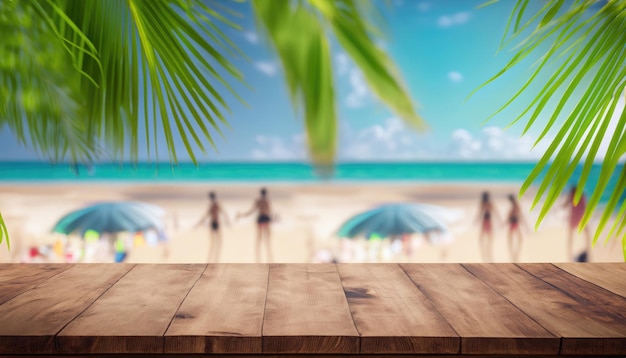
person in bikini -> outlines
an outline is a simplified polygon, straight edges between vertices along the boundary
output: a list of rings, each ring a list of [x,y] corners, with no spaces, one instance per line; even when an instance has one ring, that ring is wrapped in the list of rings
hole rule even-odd
[[[245,217],[258,211],[257,222],[257,231],[256,254],[256,262],[261,262],[261,245],[265,242],[268,262],[272,262],[273,260],[271,248],[271,243],[270,226],[272,214],[271,213],[270,203],[267,197],[267,191],[265,188],[261,188],[260,193],[260,198],[255,201],[252,208],[247,212],[243,213],[238,213],[237,218]]]
[[[493,217],[498,215],[497,214],[494,207],[490,199],[490,194],[486,191],[482,193],[480,205],[477,218],[481,223],[481,227],[479,235],[479,243],[483,261],[488,262],[492,261],[491,249],[493,240],[493,229],[492,225]]]
[[[216,196],[214,192],[209,193],[210,204],[206,214],[201,219],[196,226],[197,227],[203,224],[208,218],[210,221],[210,234],[209,257],[209,262],[218,262],[221,249],[221,245],[222,237],[220,229],[220,215],[224,216],[224,222],[228,224],[228,218],[221,206],[216,200]]]
[[[522,222],[527,225],[522,215],[521,209],[514,195],[510,194],[508,198],[511,203],[511,208],[508,215],[507,220],[509,226],[508,233],[509,248],[512,262],[518,262],[523,237],[520,226]]]

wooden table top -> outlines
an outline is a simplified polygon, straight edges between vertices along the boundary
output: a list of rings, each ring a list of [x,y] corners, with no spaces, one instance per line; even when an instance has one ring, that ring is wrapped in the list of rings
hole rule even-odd
[[[626,356],[626,263],[566,264],[157,264],[0,264],[0,356],[23,354],[50,355],[156,353],[176,354],[209,353],[286,355],[293,354],[377,355],[419,354],[441,357],[465,355],[484,356],[529,355],[537,356],[580,355]]]

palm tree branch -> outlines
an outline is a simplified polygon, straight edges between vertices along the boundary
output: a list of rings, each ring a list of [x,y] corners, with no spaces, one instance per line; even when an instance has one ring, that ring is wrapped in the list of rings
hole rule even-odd
[[[548,67],[548,62],[563,61],[553,75],[548,77],[544,86],[541,90],[514,121],[518,121],[531,111],[524,132],[537,125],[536,120],[549,114],[535,145],[546,138],[571,103],[574,107],[565,118],[550,145],[522,186],[521,194],[542,175],[541,182],[533,203],[533,207],[544,199],[537,226],[545,216],[581,163],[582,172],[579,178],[574,200],[579,201],[602,143],[610,140],[601,169],[600,178],[589,200],[580,228],[587,225],[625,154],[624,124],[626,113],[626,105],[619,105],[618,101],[626,85],[626,2],[608,2],[598,10],[592,10],[593,1],[575,1],[567,8],[562,0],[550,0],[532,18],[520,26],[528,1],[519,0],[507,24],[507,30],[513,23],[515,28],[511,39],[519,35],[530,26],[535,25],[536,29],[522,41],[517,51],[507,65],[482,86],[486,85],[521,63],[524,58],[537,51],[548,41],[551,45],[541,58],[540,64],[519,90],[496,113],[500,112],[527,92],[530,84],[536,82]],[[605,206],[596,234],[595,242],[619,204],[619,190],[623,185],[621,178]],[[611,235],[622,228],[625,220],[623,211],[619,209]],[[617,111],[622,112],[614,131],[609,131],[609,122],[614,121]],[[552,109],[548,105],[556,100],[556,106]]]

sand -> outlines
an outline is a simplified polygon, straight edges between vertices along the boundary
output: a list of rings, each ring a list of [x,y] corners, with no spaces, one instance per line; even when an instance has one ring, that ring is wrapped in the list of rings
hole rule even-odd
[[[275,262],[294,263],[315,262],[330,259],[330,253],[341,261],[362,262],[377,261],[392,262],[482,262],[478,238],[480,228],[477,219],[480,194],[485,188],[490,191],[500,218],[505,217],[509,207],[506,195],[518,192],[519,184],[486,183],[478,184],[375,183],[307,184],[281,183],[266,185],[274,212],[278,215],[278,220],[272,224],[272,247]],[[137,200],[159,205],[167,212],[166,223],[170,239],[167,247],[142,246],[129,251],[127,262],[144,263],[204,263],[209,259],[208,227],[193,228],[207,208],[207,191],[214,190],[230,219],[230,224],[223,227],[223,246],[219,262],[255,262],[256,225],[254,215],[235,221],[236,213],[249,210],[258,194],[259,184],[221,184],[178,183],[164,184],[108,183],[68,184],[0,184],[0,209],[8,226],[12,245],[10,252],[3,243],[0,249],[0,262],[21,262],[28,247],[54,243],[58,236],[51,234],[50,230],[58,219],[68,212],[98,201],[115,200]],[[334,234],[340,225],[351,216],[380,204],[406,201],[438,205],[449,211],[449,237],[452,241],[447,244],[430,244],[417,235],[412,239],[415,249],[412,256],[392,254],[388,239],[382,242],[383,248],[367,254],[361,241],[340,241]],[[566,253],[567,211],[560,207],[554,207],[536,232],[533,227],[539,211],[530,209],[534,193],[531,189],[519,202],[532,229],[525,231],[519,262],[562,262],[573,261]],[[590,253],[590,262],[622,262],[621,244],[615,239],[603,246],[603,237]],[[507,227],[501,220],[494,223],[493,262],[511,262],[507,241]],[[575,238],[575,252],[583,251],[585,244],[584,235]],[[593,229],[597,223],[597,218],[590,223]]]

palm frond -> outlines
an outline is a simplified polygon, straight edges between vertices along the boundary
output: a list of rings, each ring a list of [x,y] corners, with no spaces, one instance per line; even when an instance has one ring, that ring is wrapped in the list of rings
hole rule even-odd
[[[415,127],[424,128],[425,124],[416,112],[412,101],[391,61],[383,51],[378,48],[373,40],[372,33],[377,33],[370,22],[365,19],[363,12],[376,10],[368,1],[357,1],[349,0],[327,1],[315,0],[292,2],[285,0],[270,1],[252,0],[258,21],[274,46],[282,63],[291,98],[295,105],[304,105],[309,151],[314,162],[319,165],[330,165],[335,158],[337,129],[336,107],[332,82],[331,56],[328,45],[327,32],[332,31],[339,43],[363,73],[366,81],[374,94],[403,119]]]
[[[3,239],[6,239],[7,248],[10,250],[10,243],[9,239],[8,230],[5,223],[3,218],[1,214],[0,215],[0,244],[2,244]]]
[[[0,43],[0,109],[0,126],[5,125],[14,132],[22,144],[31,143],[36,151],[48,154],[54,161],[69,156],[70,160],[89,158],[97,149],[95,142],[86,140],[83,133],[85,128],[82,118],[84,112],[77,100],[81,96],[78,82],[81,75],[76,71],[73,60],[63,42],[58,40],[59,29],[50,32],[49,25],[50,19],[43,21],[36,20],[41,14],[43,6],[32,6],[37,2],[3,2],[0,6],[0,28],[3,34],[3,39]]]
[[[256,15],[266,30],[283,64],[287,84],[292,101],[297,105],[304,105],[305,122],[309,148],[313,160],[319,164],[330,164],[334,158],[336,147],[337,120],[332,72],[332,61],[328,42],[323,29],[315,15],[300,3],[294,6],[288,1],[260,1],[253,2]]]
[[[515,24],[511,38],[519,37],[525,30],[535,27],[532,33],[522,40],[511,61],[503,69],[481,86],[488,85],[545,45],[550,44],[546,52],[541,55],[541,61],[523,87],[493,115],[498,113],[520,98],[521,93],[527,93],[529,85],[544,80],[543,87],[527,107],[513,122],[523,119],[529,113],[524,133],[536,125],[537,118],[548,118],[537,141],[545,140],[559,119],[563,122],[547,150],[522,186],[521,194],[541,176],[541,181],[533,206],[544,200],[537,224],[543,219],[572,178],[577,167],[582,164],[582,173],[577,179],[575,202],[579,202],[595,160],[602,159],[600,180],[595,184],[579,229],[587,225],[608,186],[610,179],[619,173],[621,167],[622,174],[605,207],[594,238],[594,244],[605,228],[611,216],[617,211],[616,223],[609,233],[609,237],[620,231],[626,219],[624,210],[618,210],[619,200],[625,189],[623,160],[626,153],[626,103],[620,101],[626,85],[626,1],[608,1],[599,10],[594,7],[596,1],[574,1],[566,8],[563,0],[550,0],[526,22],[522,22],[526,12],[527,0],[518,0],[507,26]],[[601,159],[599,151],[601,144],[609,140],[607,151]],[[614,130],[609,131],[609,122],[617,120]],[[553,110],[549,108],[552,103],[556,104]],[[556,64],[557,69],[548,69]]]
[[[421,129],[425,128],[425,123],[417,113],[405,85],[401,81],[399,71],[388,56],[373,42],[371,33],[378,33],[363,16],[373,12],[372,17],[377,13],[375,7],[369,6],[367,1],[343,0],[331,1],[311,0],[312,4],[318,9],[330,25],[337,40],[363,73],[366,81],[376,96],[400,117],[413,127]]]
[[[99,86],[95,86],[87,77],[82,77],[81,88],[87,100],[86,107],[90,109],[87,133],[94,137],[103,139],[106,144],[122,153],[130,141],[131,155],[136,158],[140,129],[143,125],[149,153],[152,146],[157,153],[157,134],[162,133],[172,160],[176,161],[177,155],[176,137],[180,138],[192,161],[196,161],[194,146],[204,152],[207,143],[215,149],[213,135],[221,133],[218,125],[227,123],[224,114],[228,109],[224,93],[236,94],[230,84],[232,80],[243,81],[243,77],[231,63],[238,50],[215,23],[236,27],[226,16],[197,2],[156,0],[157,1],[110,1],[66,2],[64,8],[66,13],[95,45],[102,65],[102,76],[98,78],[98,63],[91,58],[83,57],[82,70],[98,79]]]
[[[114,158],[120,158],[127,148],[136,160],[139,136],[147,136],[148,153],[156,152],[156,136],[163,130],[172,161],[176,161],[176,137],[180,138],[191,158],[195,161],[194,146],[204,152],[207,144],[214,146],[213,136],[220,133],[220,125],[227,125],[224,113],[229,110],[224,95],[229,93],[240,99],[231,86],[232,81],[243,81],[242,75],[232,66],[232,59],[241,53],[222,31],[223,26],[238,27],[223,12],[209,7],[200,2],[159,0],[151,1],[121,0],[101,1],[32,0],[19,2],[2,2],[0,24],[4,34],[12,34],[0,46],[3,55],[0,64],[0,124],[6,123],[23,143],[31,143],[38,152],[55,160],[91,160],[102,146],[112,150]]]

